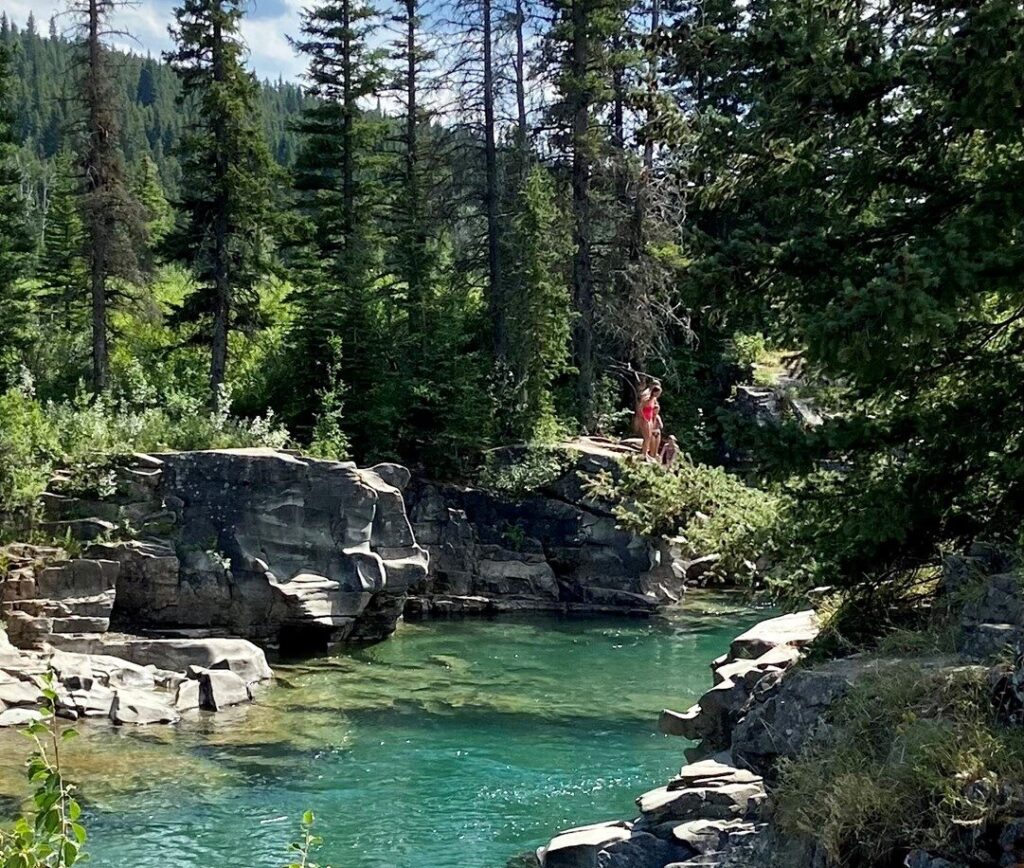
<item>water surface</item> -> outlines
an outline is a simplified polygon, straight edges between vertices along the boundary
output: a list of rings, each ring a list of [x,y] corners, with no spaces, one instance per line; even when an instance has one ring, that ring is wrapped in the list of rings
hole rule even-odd
[[[656,717],[662,706],[685,708],[709,686],[709,661],[724,651],[733,635],[765,615],[717,601],[689,602],[668,621],[535,618],[407,624],[388,642],[300,664],[275,666],[276,684],[260,692],[256,706],[196,717],[175,727],[118,730],[104,725],[81,726],[83,737],[73,744],[68,776],[81,784],[93,868],[276,868],[283,865],[301,813],[312,808],[325,843],[317,861],[339,868],[502,868],[511,856],[541,844],[556,830],[586,822],[632,816],[635,795],[658,784],[679,767],[686,742],[657,734]],[[0,796],[26,793],[19,772],[26,745],[15,733],[0,733]]]

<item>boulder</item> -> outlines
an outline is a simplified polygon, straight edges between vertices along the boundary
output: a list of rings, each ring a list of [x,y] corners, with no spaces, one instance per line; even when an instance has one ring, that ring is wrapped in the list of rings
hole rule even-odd
[[[653,823],[663,823],[667,821],[686,821],[698,819],[750,819],[756,817],[766,796],[763,784],[759,781],[752,783],[731,783],[716,785],[701,785],[675,789],[660,787],[637,798],[637,804],[646,821]]]
[[[138,673],[142,667],[153,666],[162,670],[182,672],[192,665],[208,669],[228,669],[248,683],[253,683],[273,677],[263,651],[252,643],[241,639],[210,638],[194,639],[153,639],[122,634],[106,634],[105,636],[89,639],[69,640],[61,646],[68,650],[75,650],[92,655],[103,655],[136,664],[136,669],[123,668],[123,672]],[[153,676],[149,672],[148,677],[152,684]]]
[[[538,851],[538,859],[542,868],[599,868],[598,855],[607,846],[630,838],[632,834],[631,824],[623,822],[609,822],[571,829],[561,833]]]
[[[42,719],[42,714],[38,709],[28,708],[11,708],[0,712],[0,728],[22,727],[39,720]]]
[[[134,457],[130,464],[115,469],[117,492],[110,498],[148,540],[95,544],[87,552],[122,573],[112,617],[115,628],[131,631],[141,628],[216,628],[266,644],[287,643],[297,639],[321,647],[347,638],[382,639],[394,630],[409,588],[426,575],[427,556],[414,540],[400,489],[409,473],[397,465],[381,465],[375,470],[360,470],[350,463],[309,459],[273,449],[233,449]],[[74,632],[102,632],[106,625],[81,623]],[[53,510],[68,511],[74,507],[64,498],[51,500]],[[55,626],[70,630],[74,625],[63,622]]]
[[[251,694],[247,683],[235,673],[225,669],[219,670],[190,667],[189,676],[197,681],[199,687],[198,702],[200,708],[211,711],[218,711],[224,708],[245,703],[251,701]],[[182,700],[187,702],[191,700],[191,693],[187,690],[183,697],[180,687],[176,704]]]
[[[440,484],[413,477],[404,494],[416,538],[430,551],[429,571],[423,584],[412,589],[417,598],[410,606],[410,615],[446,614],[447,607],[429,606],[431,599],[439,596],[486,597],[493,606],[486,611],[551,610],[552,604],[561,604],[563,611],[648,613],[681,599],[686,578],[672,545],[638,536],[621,528],[609,504],[598,503],[584,491],[580,477],[603,472],[618,473],[621,451],[586,438],[549,453],[553,473],[530,493],[515,497],[475,488]],[[537,449],[511,448],[492,455],[496,464],[509,466],[538,457]]]
[[[190,678],[181,682],[177,689],[175,697],[174,706],[177,711],[182,712],[196,710],[201,707],[201,692],[200,681]]]
[[[820,627],[817,615],[813,610],[805,610],[762,621],[735,639],[730,646],[730,655],[733,660],[758,658],[778,646],[790,646],[798,648],[811,642],[818,634]]]
[[[15,680],[17,681],[0,682],[0,708],[6,707],[27,706],[34,707],[38,705],[42,697],[38,685],[29,681]]]
[[[899,664],[898,660],[873,658],[866,655],[854,655],[815,667],[793,671],[775,683],[736,726],[732,735],[732,754],[743,764],[762,774],[770,772],[779,758],[795,756],[812,737],[825,734],[828,726],[826,715],[831,706],[848,692],[858,680]]]
[[[181,716],[168,704],[152,693],[128,689],[116,690],[108,715],[115,725],[141,725],[177,723]]]

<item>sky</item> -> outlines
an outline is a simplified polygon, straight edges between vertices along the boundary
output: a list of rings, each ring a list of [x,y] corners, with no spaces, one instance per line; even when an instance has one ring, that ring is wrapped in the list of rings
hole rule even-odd
[[[250,52],[250,64],[260,78],[298,80],[303,72],[303,62],[292,50],[285,36],[297,34],[300,10],[311,0],[253,0],[243,20],[242,30]],[[156,56],[171,46],[167,31],[176,0],[140,0],[119,10],[113,20],[113,27],[131,32],[136,40],[114,40],[120,47],[142,54],[150,53]],[[38,29],[45,35],[51,15],[57,14],[57,28],[62,32],[70,23],[60,13],[66,6],[66,0],[0,0],[0,10],[20,26],[24,25],[30,11],[35,15]]]

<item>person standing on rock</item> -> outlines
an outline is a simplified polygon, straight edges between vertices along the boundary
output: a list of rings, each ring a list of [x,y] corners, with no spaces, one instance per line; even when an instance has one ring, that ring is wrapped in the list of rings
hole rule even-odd
[[[662,393],[662,388],[659,382],[655,381],[640,392],[635,415],[636,425],[642,439],[641,454],[644,459],[651,460],[657,460],[660,444],[662,423],[661,423],[659,398]]]

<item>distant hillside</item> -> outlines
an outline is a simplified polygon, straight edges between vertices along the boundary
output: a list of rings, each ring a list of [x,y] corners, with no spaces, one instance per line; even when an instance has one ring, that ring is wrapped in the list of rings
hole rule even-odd
[[[50,28],[49,36],[41,36],[31,16],[26,27],[20,29],[0,15],[0,39],[14,46],[16,132],[29,152],[43,160],[53,156],[74,132],[76,107],[72,98],[77,56],[74,47]],[[175,197],[180,181],[180,168],[174,155],[189,118],[187,110],[176,103],[180,88],[175,73],[158,59],[117,52],[115,62],[117,87],[122,99],[121,133],[123,149],[130,168],[148,153],[155,160],[168,196]],[[263,82],[260,94],[264,125],[271,152],[282,165],[290,165],[295,155],[296,137],[288,128],[289,121],[301,110],[306,100],[297,84]]]

